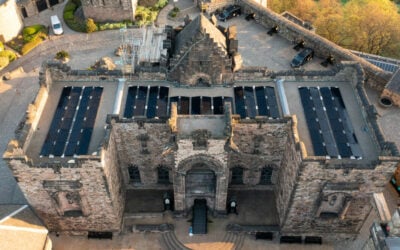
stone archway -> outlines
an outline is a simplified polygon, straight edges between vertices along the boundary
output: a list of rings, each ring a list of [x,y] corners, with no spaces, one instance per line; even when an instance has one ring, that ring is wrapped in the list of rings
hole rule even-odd
[[[195,199],[203,198],[207,200],[208,207],[213,211],[217,213],[225,213],[226,209],[227,190],[228,186],[227,177],[229,173],[222,163],[216,159],[210,156],[202,154],[191,156],[179,162],[177,170],[174,176],[174,194],[175,210],[178,212],[187,212],[192,206]],[[192,182],[197,178],[202,179],[202,182]]]

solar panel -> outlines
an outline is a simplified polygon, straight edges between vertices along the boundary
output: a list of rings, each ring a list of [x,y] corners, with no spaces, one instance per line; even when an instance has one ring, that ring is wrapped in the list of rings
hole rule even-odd
[[[129,118],[131,118],[133,115],[133,111],[135,103],[137,91],[137,87],[135,86],[133,87],[129,87],[128,91],[127,98],[125,106],[124,117]]]
[[[136,99],[135,103],[134,116],[144,116],[145,114],[145,109],[146,101],[147,97],[148,87],[144,86],[140,86],[138,90]]]
[[[264,89],[264,87],[256,87],[255,90],[256,97],[258,109],[258,115],[261,116],[266,116],[268,115],[267,110],[267,104],[265,96],[266,95]]]
[[[186,97],[184,96],[180,98],[180,110],[179,114],[181,114],[188,115],[189,113],[190,105],[190,101],[189,97]]]
[[[191,114],[195,115],[199,115],[201,112],[201,106],[200,108],[201,101],[199,96],[195,97],[192,97],[191,100]]]
[[[256,105],[254,96],[254,92],[252,87],[245,87],[244,89],[245,97],[246,95],[245,103],[247,110],[247,117],[253,118],[257,115],[256,110]]]
[[[147,118],[154,118],[156,115],[157,101],[158,91],[159,91],[158,87],[153,87],[155,86],[151,87],[150,87],[148,103],[147,104]]]
[[[267,96],[267,100],[269,113],[270,117],[274,118],[278,118],[280,117],[279,110],[276,97],[275,92],[273,87],[266,87],[265,89]]]
[[[235,113],[240,115],[242,117],[240,118],[245,118],[247,114],[246,112],[244,98],[244,92],[243,87],[235,87],[234,89],[235,105],[236,111]]]
[[[159,92],[159,97],[157,101],[157,105],[158,107],[157,112],[157,116],[160,117],[166,117],[167,115],[168,96],[169,92],[169,88],[165,87],[160,87]]]
[[[201,114],[209,115],[212,114],[211,105],[211,97],[202,97],[201,108]]]
[[[214,110],[214,114],[218,115],[219,114],[223,114],[223,108],[224,110],[223,103],[223,97],[213,97],[213,104]]]

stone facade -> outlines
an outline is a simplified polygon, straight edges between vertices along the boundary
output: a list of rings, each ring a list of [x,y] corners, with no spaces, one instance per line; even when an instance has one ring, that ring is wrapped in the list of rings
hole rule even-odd
[[[9,163],[22,191],[30,204],[34,209],[36,213],[44,222],[47,228],[51,231],[68,231],[78,234],[85,234],[89,231],[109,231],[114,232],[120,231],[123,202],[120,198],[122,191],[117,189],[121,186],[117,176],[118,171],[103,173],[104,166],[99,159],[87,159],[74,164],[51,164],[47,167],[42,167],[34,166],[22,160],[11,160]]]
[[[233,54],[237,52],[237,48],[230,51],[230,44],[234,43],[236,37],[232,34],[231,39],[227,39],[223,33],[203,15],[201,15],[191,22],[181,31],[177,34],[174,42],[174,50],[171,54],[170,65],[168,80],[194,86],[207,86],[215,84],[231,83],[233,75],[233,69],[235,65],[234,59],[232,58]]]
[[[137,0],[124,0],[120,1],[112,0],[83,0],[82,5],[84,16],[87,18],[91,18],[98,22],[110,22],[114,21],[115,22],[127,20],[134,21],[135,17],[134,16],[137,4]]]
[[[64,2],[64,0],[25,0],[21,1],[18,1],[18,8],[19,6],[18,15],[19,15],[25,18],[25,17],[29,17],[34,16],[38,14],[43,10],[52,8],[55,5]],[[50,24],[50,19],[49,22]]]
[[[357,62],[343,62],[326,71],[287,71],[273,72],[265,68],[244,68],[238,71],[233,70],[232,54],[226,38],[231,37],[234,41],[234,29],[224,34],[202,15],[177,34],[172,48],[168,73],[136,72],[126,83],[132,86],[159,86],[170,88],[170,92],[183,88],[195,96],[197,91],[209,88],[210,92],[218,85],[227,83],[224,94],[232,96],[233,89],[229,84],[251,81],[247,86],[261,82],[269,87],[273,85],[273,80],[280,76],[293,83],[294,87],[320,84],[324,82],[338,83],[353,94],[351,98],[362,123],[370,133],[365,140],[370,144],[374,155],[363,159],[333,159],[323,156],[314,156],[306,150],[305,142],[300,139],[299,122],[296,115],[273,119],[265,116],[241,119],[239,115],[233,115],[230,102],[224,102],[224,113],[217,115],[178,115],[177,103],[168,103],[169,119],[156,117],[148,118],[142,116],[123,118],[119,114],[108,115],[106,123],[105,136],[97,155],[82,155],[71,158],[50,158],[41,159],[37,156],[27,155],[26,150],[30,144],[51,89],[57,84],[64,84],[69,81],[76,85],[98,81],[102,78],[122,78],[122,73],[117,71],[103,75],[99,72],[88,72],[82,75],[64,65],[44,65],[40,78],[41,87],[35,101],[30,107],[25,124],[10,144],[4,156],[29,202],[51,231],[63,231],[82,234],[89,232],[116,232],[121,231],[128,191],[134,190],[138,195],[149,191],[172,192],[175,215],[187,216],[196,199],[205,199],[210,211],[215,215],[226,214],[229,194],[239,190],[245,192],[260,191],[273,192],[274,202],[278,215],[280,233],[286,235],[308,235],[323,236],[325,241],[355,237],[373,209],[371,198],[373,193],[381,192],[398,165],[399,159],[396,147],[385,140],[376,121],[377,117],[365,94],[364,86],[366,78],[371,76],[377,90],[384,78],[381,71],[328,42],[323,46],[324,40],[278,16],[244,1],[243,5],[246,12],[257,12],[258,22],[267,27],[275,24],[279,24],[281,34],[289,39],[296,39],[301,34],[304,39],[316,46],[317,53],[337,53],[338,58]]]

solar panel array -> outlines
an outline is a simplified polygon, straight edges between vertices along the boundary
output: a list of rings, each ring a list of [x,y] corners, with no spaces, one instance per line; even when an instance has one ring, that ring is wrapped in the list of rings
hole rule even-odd
[[[235,106],[235,113],[240,115],[242,119],[247,117],[252,118],[256,116],[266,116],[279,119],[280,115],[274,88],[269,86],[249,87],[245,87],[241,86],[234,88]]]
[[[335,87],[300,87],[299,90],[305,116],[309,130],[315,156],[328,156],[338,158],[362,158],[362,153],[355,134],[341,95],[339,88]]]
[[[208,96],[175,96],[169,97],[169,88],[158,86],[129,86],[124,115],[124,117],[129,118],[137,116],[146,116],[147,118],[162,117],[167,117],[169,114],[169,104],[173,102],[177,102],[178,110],[178,114],[189,115],[202,115],[223,114],[223,109],[224,102],[231,102],[233,109],[233,113],[238,114],[243,118],[247,117],[252,118],[256,116],[267,116],[275,118],[281,117],[280,116],[274,88],[265,86],[255,87],[234,87],[234,98],[227,96],[210,97]]]
[[[223,106],[226,101],[232,103],[232,97],[227,97],[225,96],[215,97],[197,96],[193,97],[179,96],[175,96],[170,98],[170,103],[177,102],[178,114],[187,115],[191,114],[192,115],[219,115],[223,114],[224,108]]]
[[[124,113],[124,117],[129,118],[136,116],[146,116],[147,118],[162,117],[168,117],[168,111],[167,109],[168,105],[168,99],[169,89],[168,87],[154,86],[151,87],[147,86],[133,86],[128,88],[128,93]]]
[[[40,153],[41,156],[65,156],[82,155],[87,154],[99,104],[101,99],[103,88],[101,87],[64,87],[60,98],[48,133]]]

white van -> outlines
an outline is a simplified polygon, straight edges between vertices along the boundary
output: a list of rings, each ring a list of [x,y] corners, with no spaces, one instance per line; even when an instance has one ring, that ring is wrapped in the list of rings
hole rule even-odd
[[[63,34],[63,30],[62,25],[57,15],[53,15],[52,17],[51,15],[51,24],[53,31],[55,35],[59,35]]]

